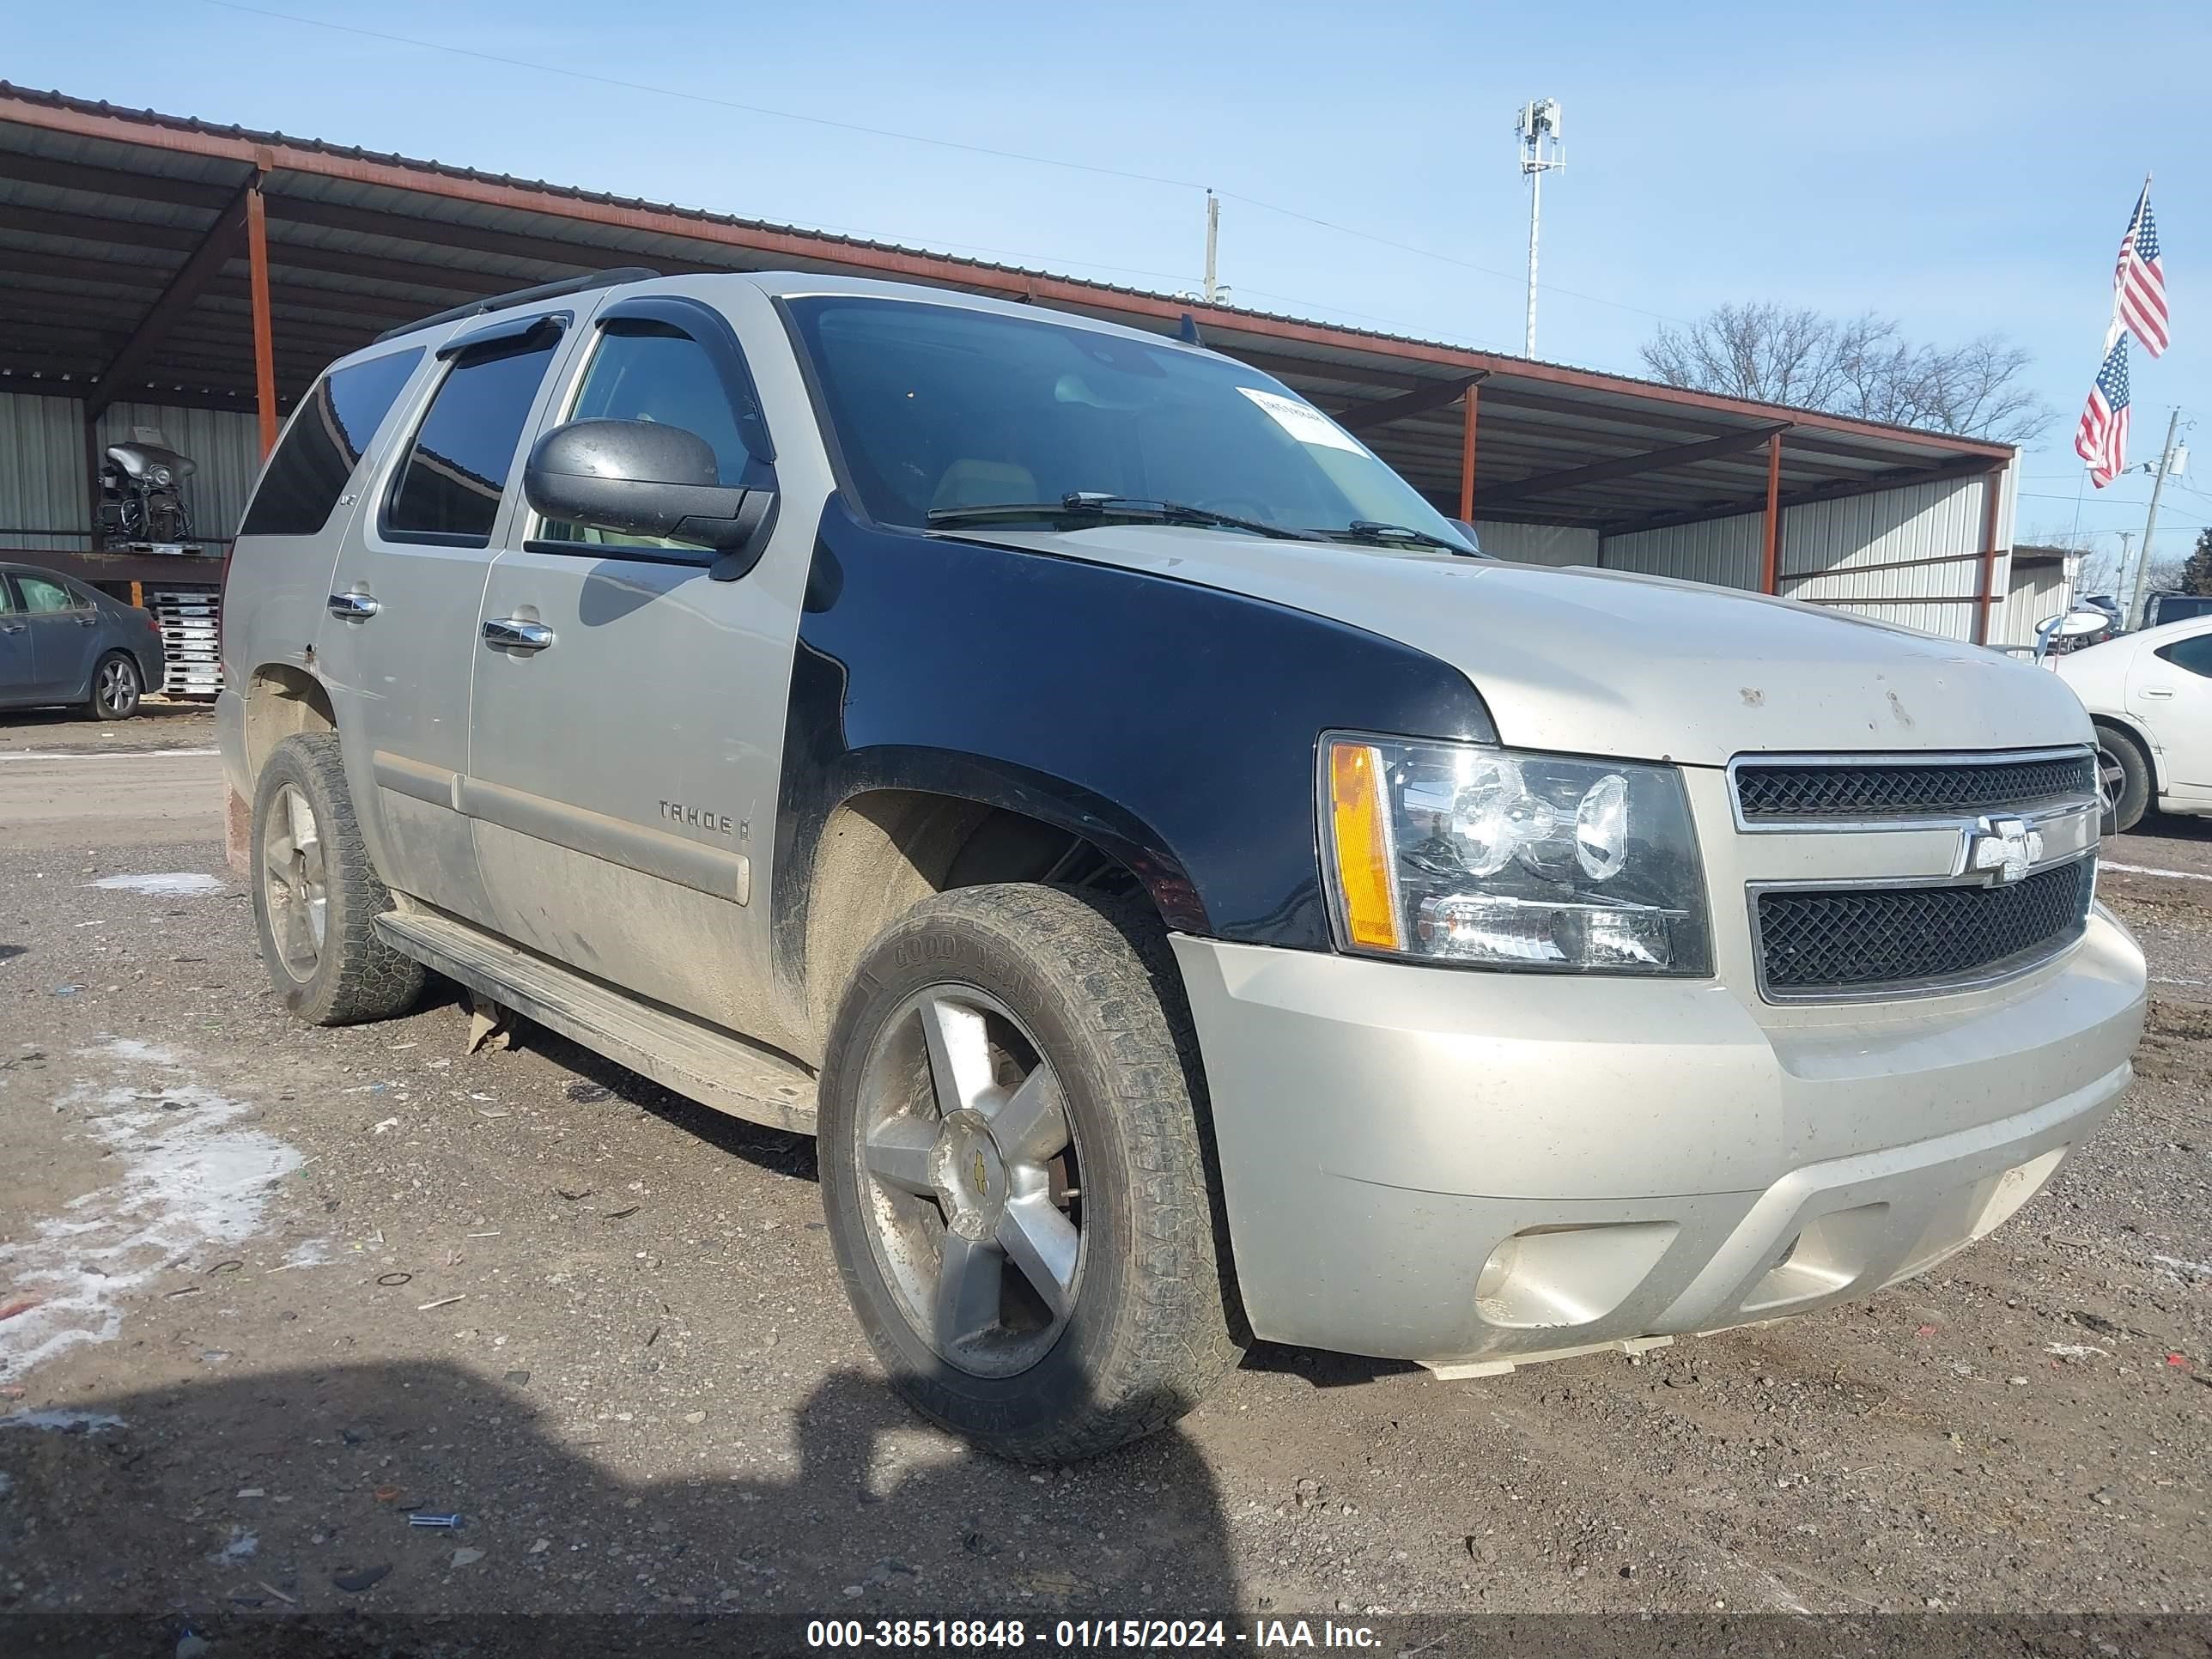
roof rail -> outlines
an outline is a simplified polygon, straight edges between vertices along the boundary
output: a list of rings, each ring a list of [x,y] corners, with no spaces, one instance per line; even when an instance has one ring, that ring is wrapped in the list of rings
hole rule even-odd
[[[617,267],[492,295],[454,307],[388,330],[376,337],[377,343],[434,325],[578,292],[659,277],[663,273],[647,267]]]

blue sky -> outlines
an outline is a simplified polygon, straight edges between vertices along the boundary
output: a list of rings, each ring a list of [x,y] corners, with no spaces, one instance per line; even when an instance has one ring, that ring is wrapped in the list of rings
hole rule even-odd
[[[1528,213],[1510,125],[1521,101],[1547,94],[1563,103],[1570,165],[1547,183],[1539,356],[1629,373],[1659,319],[1690,319],[1721,301],[1760,300],[1894,315],[1911,335],[1945,343],[1996,328],[2034,354],[2033,382],[2058,414],[2024,468],[2020,538],[2079,525],[2102,536],[2141,527],[2148,478],[2079,492],[2071,430],[2100,357],[2113,254],[2144,171],[2154,169],[2177,343],[2160,361],[2136,354],[2134,459],[2153,459],[2172,405],[2198,417],[2199,465],[2166,494],[2158,544],[2177,556],[2212,512],[2212,7],[2152,0],[2124,9],[2134,53],[2114,43],[2109,12],[2060,4],[1577,5],[1217,3],[714,5],[704,0],[507,0],[341,7],[282,0],[251,10],[209,0],[110,0],[97,8],[21,8],[9,23],[6,78],[85,96],[1157,288],[1194,287],[1201,265],[1204,184],[1225,192],[1220,274],[1243,304],[1517,351]],[[273,10],[639,82],[693,99],[615,88],[283,20]],[[726,100],[1146,176],[1078,172],[692,101]],[[1371,233],[1380,242],[1322,228],[1275,208]]]

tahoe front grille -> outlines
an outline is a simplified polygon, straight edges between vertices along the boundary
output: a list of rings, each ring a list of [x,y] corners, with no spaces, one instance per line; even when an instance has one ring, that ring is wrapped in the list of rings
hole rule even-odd
[[[2094,858],[2081,858],[2003,886],[1959,885],[1767,890],[1754,896],[1762,988],[1770,996],[1784,998],[1880,994],[1996,976],[2028,967],[2055,954],[2082,933],[2094,890]]]
[[[2093,756],[2086,750],[2019,757],[1965,757],[1933,762],[1820,760],[1739,761],[1733,769],[1739,812],[1747,827],[1779,827],[1784,824],[1945,817],[2010,812],[2057,800],[2093,799],[2099,785]]]

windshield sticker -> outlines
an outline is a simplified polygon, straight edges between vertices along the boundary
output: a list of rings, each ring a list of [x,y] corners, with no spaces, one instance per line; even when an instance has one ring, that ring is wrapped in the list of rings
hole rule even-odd
[[[1316,409],[1306,403],[1261,389],[1240,386],[1237,389],[1267,415],[1289,434],[1300,442],[1360,453],[1367,453],[1358,442]]]

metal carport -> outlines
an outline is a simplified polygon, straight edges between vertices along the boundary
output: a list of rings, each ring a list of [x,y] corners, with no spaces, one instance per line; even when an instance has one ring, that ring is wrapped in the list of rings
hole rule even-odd
[[[393,325],[476,297],[612,265],[646,264],[666,272],[782,268],[877,276],[949,286],[1172,332],[1191,316],[1211,346],[1255,363],[1328,409],[1444,509],[1478,522],[1492,551],[1549,562],[1607,564],[1717,581],[1881,614],[1956,636],[1990,641],[2008,589],[2010,447],[1724,398],[1461,347],[1194,302],[1188,299],[101,104],[0,83],[0,542],[109,583],[151,578],[93,550],[88,504],[100,444],[127,410],[170,411],[195,428],[228,534],[253,463],[323,364]]]

